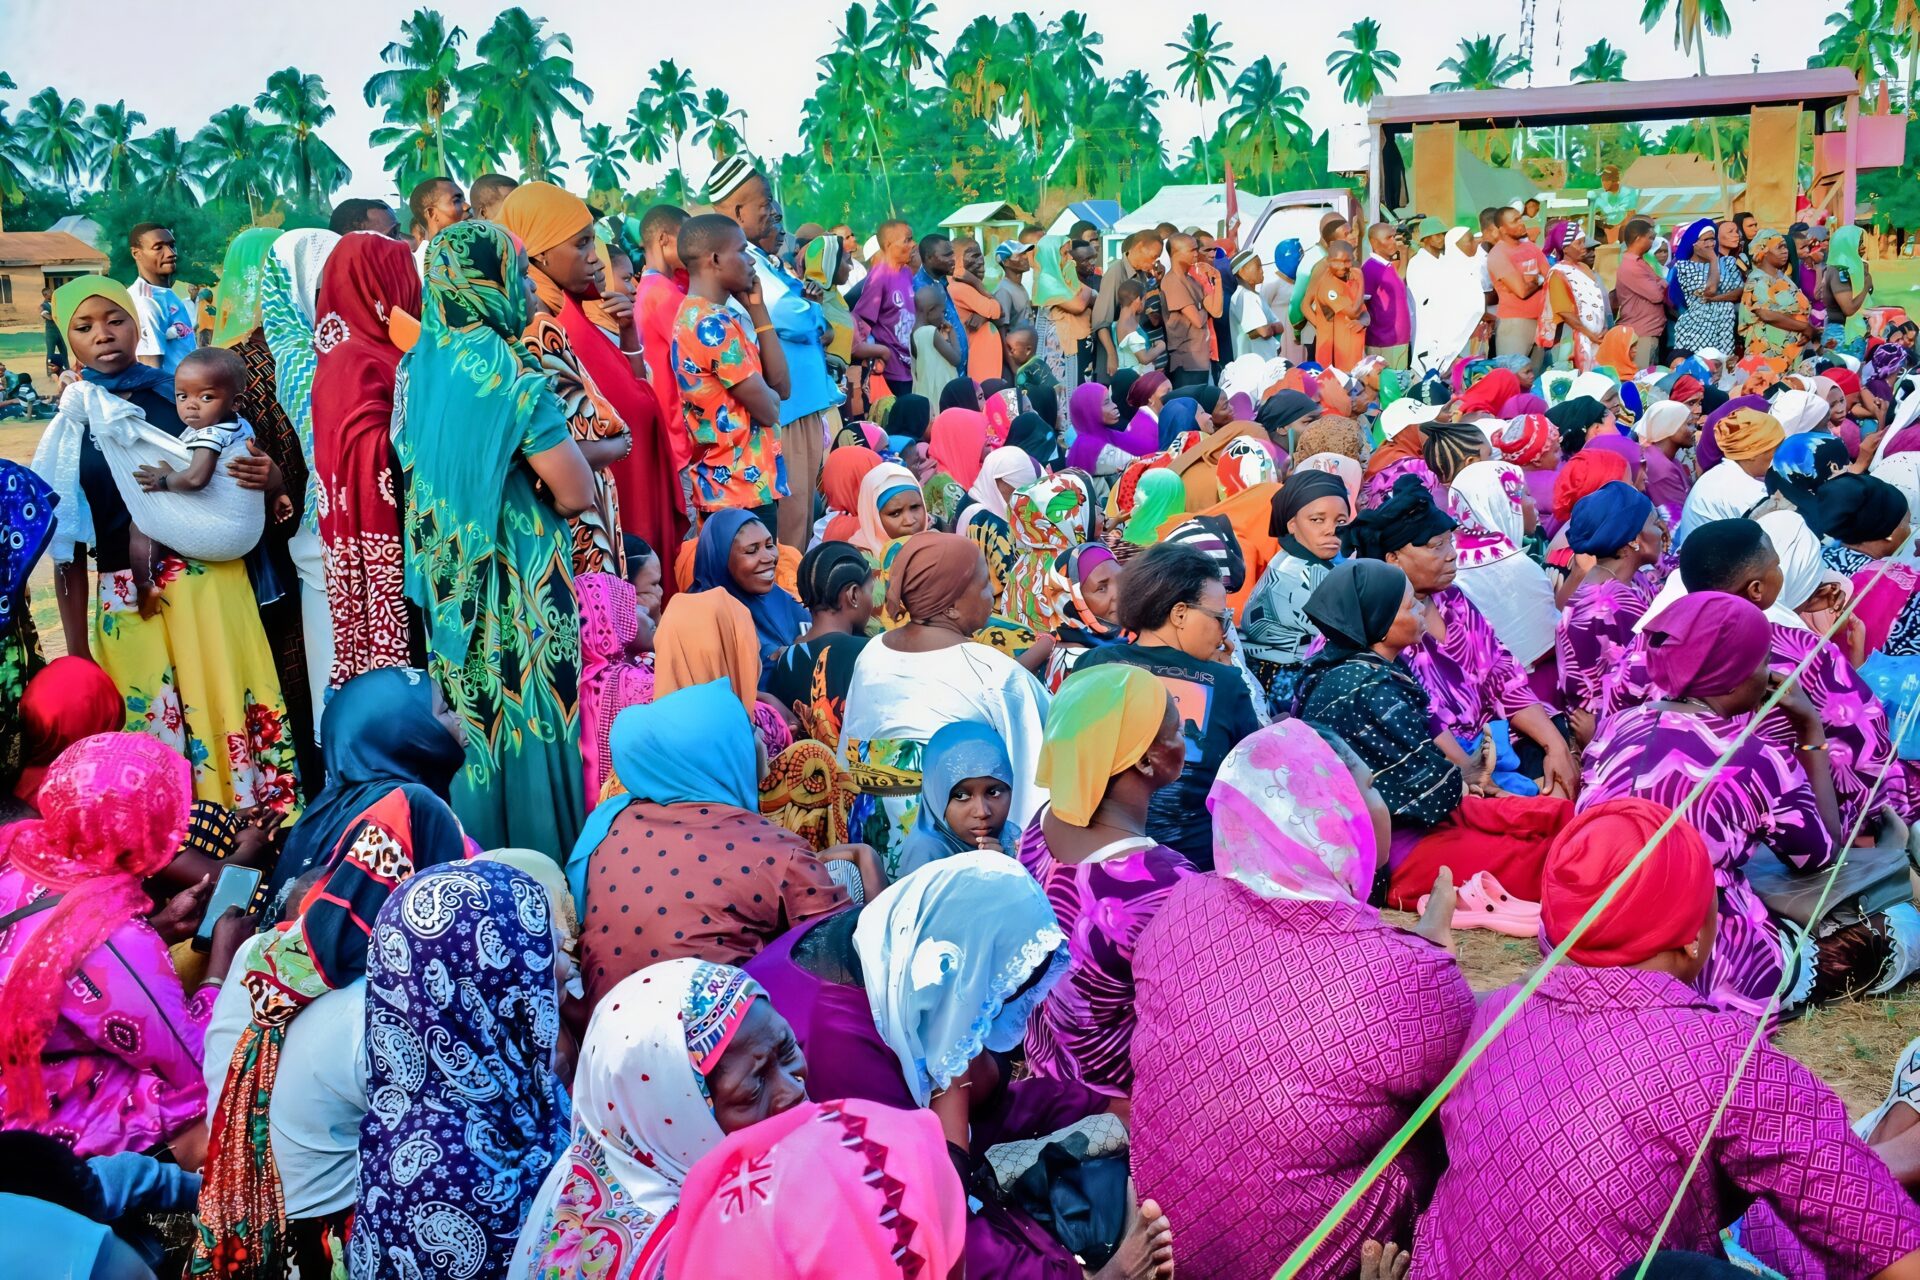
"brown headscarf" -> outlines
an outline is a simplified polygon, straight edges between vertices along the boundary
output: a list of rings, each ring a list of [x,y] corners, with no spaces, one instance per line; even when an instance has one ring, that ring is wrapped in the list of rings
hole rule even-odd
[[[1236,420],[1202,438],[1197,445],[1174,458],[1170,466],[1182,479],[1186,489],[1186,510],[1200,511],[1211,507],[1222,499],[1221,488],[1217,471],[1218,464],[1228,444],[1237,437],[1251,437],[1264,442],[1269,438],[1265,429],[1256,423]]]
[[[1316,420],[1299,432],[1294,452],[1302,459],[1322,453],[1330,453],[1360,461],[1365,459],[1364,439],[1362,428],[1353,418],[1344,416],[1326,416]]]
[[[655,697],[662,697],[681,689],[722,680],[728,681],[750,714],[754,706],[761,668],[755,624],[746,607],[723,589],[676,593],[664,610],[655,635]]]
[[[959,601],[984,565],[982,550],[967,537],[930,531],[913,535],[902,545],[889,570],[887,609],[890,617],[925,622]],[[750,619],[747,633],[752,634]]]

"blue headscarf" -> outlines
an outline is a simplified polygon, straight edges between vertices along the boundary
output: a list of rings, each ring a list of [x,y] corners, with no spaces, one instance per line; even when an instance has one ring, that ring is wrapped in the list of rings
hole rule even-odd
[[[1673,267],[1692,259],[1696,243],[1703,232],[1715,228],[1716,224],[1713,218],[1703,218],[1691,224],[1680,232],[1673,245],[1669,260]],[[1677,310],[1684,310],[1687,305],[1684,291],[1681,286],[1678,272],[1669,268],[1667,283],[1667,292],[1669,300]],[[1707,279],[1709,287],[1717,285],[1717,264],[1710,264],[1712,272]]]
[[[1290,279],[1296,279],[1303,254],[1301,241],[1297,238],[1287,238],[1279,242],[1274,249],[1273,261],[1276,272]]]
[[[1577,554],[1611,556],[1632,541],[1640,533],[1653,509],[1652,501],[1643,493],[1625,481],[1612,481],[1582,498],[1574,505],[1567,527],[1567,544]]]
[[[730,551],[737,535],[748,523],[761,523],[750,510],[727,508],[710,514],[701,530],[695,554],[693,590],[723,589],[743,604],[751,615],[758,635],[761,661],[768,664],[783,649],[793,643],[808,624],[809,614],[779,585],[761,595],[744,591],[729,573]]]
[[[621,811],[635,799],[658,804],[721,803],[758,813],[758,765],[753,726],[740,699],[728,681],[718,680],[675,691],[647,704],[628,707],[615,717],[609,733],[608,764],[627,791],[596,804],[565,863],[565,871],[576,905],[585,918],[588,862]]]
[[[420,871],[400,883],[376,917],[367,951],[366,1028],[369,1109],[360,1128],[361,1177],[350,1257],[353,1274],[497,1276],[512,1253],[530,1206],[569,1136],[571,1106],[552,1064],[560,1027],[553,902],[536,879],[499,861],[465,861]]]
[[[1849,468],[1851,460],[1845,444],[1840,438],[1826,431],[1810,431],[1788,436],[1777,449],[1764,478],[1768,492],[1783,496],[1797,508],[1812,500],[1821,485]]]
[[[25,589],[34,566],[51,542],[54,530],[57,495],[39,475],[23,465],[0,458],[0,635],[4,635],[14,624],[13,608],[16,599]]]
[[[914,824],[901,846],[897,879],[927,864],[974,847],[948,825],[944,814],[953,788],[967,778],[992,777],[1012,787],[1014,773],[1005,744],[998,733],[982,724],[963,721],[949,723],[934,733],[923,754],[921,795]],[[1015,852],[1019,838],[1018,828],[1010,821],[999,834],[1000,844],[1009,855]]]
[[[1170,399],[1163,404],[1158,421],[1159,439],[1159,449],[1165,450],[1170,448],[1175,437],[1183,432],[1204,430],[1196,423],[1202,405],[1190,396],[1177,399]]]

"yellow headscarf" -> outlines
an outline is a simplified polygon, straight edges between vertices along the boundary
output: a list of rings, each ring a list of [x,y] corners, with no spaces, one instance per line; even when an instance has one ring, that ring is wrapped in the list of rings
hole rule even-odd
[[[1142,760],[1157,735],[1167,709],[1168,692],[1158,679],[1140,668],[1114,662],[1077,671],[1065,681],[1051,706],[1035,772],[1036,783],[1049,790],[1052,811],[1073,826],[1087,826],[1104,796],[1111,778]]]
[[[805,279],[819,284],[825,292],[821,305],[832,334],[826,348],[827,352],[844,362],[851,363],[854,332],[851,312],[834,282],[841,260],[842,246],[838,237],[828,234],[809,241],[803,255],[803,274]]]
[[[515,189],[500,206],[498,217],[499,223],[520,239],[530,257],[541,254],[576,236],[593,222],[593,214],[583,200],[562,188],[546,181],[525,182]]]
[[[76,278],[63,285],[53,293],[52,302],[57,325],[63,332],[68,329],[74,312],[83,301],[94,297],[104,297],[118,305],[131,317],[138,319],[138,312],[129,290],[118,282],[102,276],[93,275]]]
[[[1777,448],[1785,438],[1784,428],[1777,419],[1756,409],[1741,409],[1730,414],[1715,426],[1714,438],[1723,456],[1734,461],[1744,461],[1762,456]]]

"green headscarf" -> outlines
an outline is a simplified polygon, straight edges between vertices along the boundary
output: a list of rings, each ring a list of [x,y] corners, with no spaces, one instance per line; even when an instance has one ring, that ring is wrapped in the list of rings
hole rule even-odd
[[[408,480],[405,575],[407,596],[427,612],[429,649],[456,668],[464,662],[470,641],[499,588],[493,559],[498,554],[515,451],[539,452],[568,438],[563,409],[520,338],[531,317],[523,279],[528,269],[527,255],[513,236],[497,224],[475,220],[449,226],[428,242],[421,336],[403,364],[406,409],[398,449]],[[515,511],[510,518],[540,522],[560,542],[569,537],[565,521]]]
[[[1160,540],[1159,531],[1168,520],[1186,512],[1186,489],[1182,477],[1170,468],[1160,467],[1145,471],[1136,487],[1136,503],[1122,535],[1124,540],[1131,545],[1143,547],[1152,545]]]
[[[1034,278],[1030,291],[1030,300],[1035,307],[1047,306],[1070,300],[1078,292],[1078,279],[1071,287],[1067,282],[1062,267],[1060,250],[1067,242],[1065,236],[1046,236],[1037,243],[1033,257],[1034,267]]]
[[[57,325],[63,334],[69,328],[73,313],[82,302],[93,297],[104,297],[116,304],[137,321],[139,313],[128,289],[118,282],[103,276],[91,275],[72,279],[55,290],[51,299]]]
[[[215,321],[212,344],[222,347],[230,347],[244,340],[262,324],[261,287],[265,265],[273,244],[282,233],[280,228],[254,227],[239,232],[228,245],[214,297]]]
[[[1867,279],[1861,250],[1862,228],[1849,225],[1834,231],[1830,237],[1827,258],[1827,265],[1845,273],[1849,288],[1856,291]],[[1869,299],[1864,300],[1853,316],[1845,320],[1843,332],[1846,339],[1851,340],[1864,334],[1867,328],[1865,314]]]
[[[803,278],[820,285],[823,291],[821,307],[832,332],[826,350],[844,363],[851,363],[854,329],[851,312],[834,281],[840,265],[843,249],[839,238],[829,233],[810,240],[803,251]]]

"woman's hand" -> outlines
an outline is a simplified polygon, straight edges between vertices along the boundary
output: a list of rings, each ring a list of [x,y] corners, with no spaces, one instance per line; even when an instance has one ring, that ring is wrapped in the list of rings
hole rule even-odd
[[[249,456],[232,460],[228,465],[228,473],[233,476],[242,488],[260,491],[284,487],[283,478],[277,464],[259,448],[257,441],[249,438],[246,442]]]
[[[1562,743],[1547,746],[1543,765],[1542,794],[1557,796],[1570,800],[1575,797],[1578,787],[1578,771],[1566,746]]]
[[[164,905],[149,916],[148,922],[167,944],[171,946],[191,938],[197,929],[212,891],[213,877],[207,874],[194,884],[176,894]]]
[[[257,932],[258,917],[245,911],[237,905],[228,907],[213,925],[206,981],[211,982],[224,981],[239,949]]]
[[[821,862],[842,861],[852,864],[860,873],[867,901],[872,901],[887,885],[888,881],[877,854],[870,845],[862,843],[851,843],[832,847],[816,855]]]
[[[1795,730],[1799,746],[1810,747],[1825,743],[1824,727],[1818,712],[1798,682],[1773,673],[1768,680],[1769,689],[1785,689],[1776,706],[1787,718]]]

